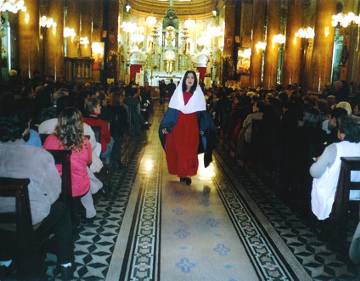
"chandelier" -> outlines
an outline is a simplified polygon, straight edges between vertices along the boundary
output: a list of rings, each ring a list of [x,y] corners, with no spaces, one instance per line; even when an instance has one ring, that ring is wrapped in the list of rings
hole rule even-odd
[[[14,13],[18,13],[16,12],[21,11],[25,12],[26,10],[25,4],[23,0],[0,0],[0,12],[6,12],[8,11]]]

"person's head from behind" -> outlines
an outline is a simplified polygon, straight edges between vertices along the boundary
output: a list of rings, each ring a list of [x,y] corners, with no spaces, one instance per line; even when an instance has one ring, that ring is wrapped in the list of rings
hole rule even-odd
[[[15,141],[19,139],[22,139],[28,128],[28,120],[19,112],[12,112],[14,113],[5,114],[1,114],[0,117],[0,142],[4,142]]]
[[[190,92],[193,94],[194,93],[198,83],[196,74],[194,71],[190,70],[188,72],[187,70],[184,76],[182,84],[182,88],[183,92],[189,91]]]
[[[334,108],[331,113],[331,116],[329,120],[329,129],[333,129],[337,127],[337,120],[338,120],[343,117],[348,115],[346,110],[342,108]]]
[[[91,115],[97,116],[101,114],[101,103],[99,99],[95,98],[90,98],[85,101],[85,110],[86,114]]]
[[[65,149],[74,150],[81,150],[82,147],[84,134],[83,127],[82,115],[80,111],[74,107],[67,107],[59,114],[58,119],[58,124],[55,130],[55,133],[60,140],[63,145]]]
[[[352,117],[346,116],[346,115],[338,119],[338,131],[337,135],[339,140],[344,141],[354,142],[356,143],[360,142],[360,125],[359,121]]]

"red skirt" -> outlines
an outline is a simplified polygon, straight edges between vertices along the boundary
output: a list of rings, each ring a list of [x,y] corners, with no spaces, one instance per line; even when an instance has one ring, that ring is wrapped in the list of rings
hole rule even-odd
[[[198,157],[199,133],[198,122],[196,113],[184,114],[180,112],[178,118],[177,122],[171,133],[166,136],[166,142],[165,147],[168,169],[169,173],[181,177],[195,176],[198,168]]]

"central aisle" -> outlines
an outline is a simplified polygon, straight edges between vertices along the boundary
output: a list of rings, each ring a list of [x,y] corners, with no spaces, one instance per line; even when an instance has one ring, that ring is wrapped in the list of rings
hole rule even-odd
[[[164,153],[157,135],[157,131],[163,110],[157,110],[153,122],[142,156],[136,179],[134,183],[122,225],[116,243],[106,280],[110,281],[121,280],[204,281],[245,281],[268,280],[311,280],[263,216],[249,197],[236,189],[226,176],[221,163],[216,161],[207,168],[203,168],[202,159],[197,176],[192,178],[193,182],[191,186],[180,183],[177,177],[168,174]]]

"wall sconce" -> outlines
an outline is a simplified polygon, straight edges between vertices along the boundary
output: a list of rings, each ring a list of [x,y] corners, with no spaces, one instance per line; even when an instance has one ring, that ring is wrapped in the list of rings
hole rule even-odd
[[[284,44],[286,40],[286,37],[282,34],[277,34],[273,36],[272,41],[273,44]]]
[[[7,12],[15,13],[15,14],[19,11],[21,11],[26,12],[26,8],[25,4],[23,0],[4,0],[0,1],[0,12]]]
[[[255,46],[257,52],[261,51],[260,50],[264,51],[266,48],[267,43],[262,41],[258,41]]]
[[[65,27],[64,30],[64,36],[63,34],[64,38],[66,38],[71,37],[72,39],[73,40],[76,35],[76,33],[74,29],[74,28]]]
[[[131,8],[130,4],[126,4],[125,8],[127,13],[129,13],[129,12]]]
[[[52,19],[54,18],[49,17],[49,18],[46,16],[42,16],[40,19],[40,26],[42,27],[49,28],[53,27],[53,28],[55,27],[56,29],[56,22]]]
[[[212,10],[212,14],[215,18],[218,14],[218,13],[216,9],[214,9]]]
[[[354,23],[358,25],[360,25],[360,16],[356,16],[353,12],[349,12],[348,14],[339,13],[337,14],[332,16],[332,26],[335,27],[339,25],[345,28],[349,26],[350,24]]]
[[[307,28],[300,28],[295,34],[296,37],[303,38],[311,39],[315,37],[315,34],[314,29],[310,27],[305,27]]]

